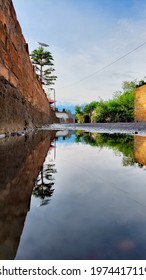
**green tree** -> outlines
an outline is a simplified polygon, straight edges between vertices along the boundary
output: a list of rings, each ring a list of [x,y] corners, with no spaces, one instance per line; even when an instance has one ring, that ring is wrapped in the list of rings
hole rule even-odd
[[[85,106],[83,110],[83,114],[86,116],[89,116],[91,120],[92,111],[93,112],[96,107],[98,103],[97,101],[93,101],[88,104],[86,105]]]
[[[122,84],[122,89],[125,91],[123,92],[134,90],[136,88],[137,80],[132,80],[134,81],[124,81]]]
[[[118,91],[114,94],[112,99],[105,101],[101,99],[98,101],[93,101],[86,105],[81,107],[80,106],[76,106],[76,118],[78,122],[85,122],[87,118],[85,117],[90,117],[91,122],[130,122],[134,120],[134,99],[135,91],[136,87],[144,84],[144,82],[142,79],[137,85],[137,83],[136,79],[132,81],[125,81],[122,83],[122,87],[123,91]]]
[[[41,199],[41,204],[39,205],[45,205],[49,203],[51,197],[52,197],[54,190],[54,188],[53,187],[55,183],[54,182],[53,174],[57,172],[57,171],[55,168],[55,164],[50,164],[42,166],[42,170],[41,170],[39,175],[36,181],[35,186],[32,193],[35,197],[37,197]]]
[[[52,67],[54,66],[53,62],[54,60],[52,55],[49,51],[45,51],[43,47],[42,46],[37,49],[34,49],[30,55],[32,63],[35,67],[35,70],[37,74],[39,77],[40,81],[42,85],[48,85],[46,86],[54,85],[54,82],[57,78],[57,76],[53,75],[53,72],[56,70]]]
[[[81,114],[82,112],[82,106],[76,105],[75,108],[75,113],[77,114]]]
[[[78,123],[82,122],[83,114],[83,106],[76,105],[75,108],[75,113],[76,119]]]
[[[90,102],[89,104],[85,105],[84,110],[83,108],[83,112],[86,114],[89,114],[90,116],[91,113],[96,107],[99,102],[95,101]]]
[[[109,116],[109,112],[108,114],[109,109],[107,105],[107,101],[100,100],[100,101],[96,107],[96,122],[106,122],[106,121]]]

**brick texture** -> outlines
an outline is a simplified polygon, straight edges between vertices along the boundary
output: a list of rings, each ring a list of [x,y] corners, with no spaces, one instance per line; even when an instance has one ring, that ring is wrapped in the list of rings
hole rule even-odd
[[[30,59],[28,51],[28,47],[22,33],[21,28],[18,22],[14,8],[11,0],[0,0],[0,76],[1,78],[0,83],[4,82],[4,87],[0,86],[0,90],[1,94],[0,99],[1,104],[0,113],[0,130],[12,131],[25,128],[24,123],[26,123],[29,128],[43,124],[52,122],[51,116],[51,112],[47,97],[33,69]],[[12,96],[17,96],[13,105],[13,109],[11,104]],[[6,89],[6,81],[9,88],[8,92]],[[3,88],[5,88],[5,92],[3,92]],[[19,115],[18,122],[17,119],[18,114]],[[10,93],[11,89],[13,93]]]
[[[144,85],[142,86],[137,88],[135,94],[135,102],[134,117],[135,121],[146,121],[146,85]]]

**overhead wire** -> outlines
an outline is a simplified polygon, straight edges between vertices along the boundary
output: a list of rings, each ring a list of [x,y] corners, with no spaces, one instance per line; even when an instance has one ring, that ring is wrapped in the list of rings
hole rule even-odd
[[[99,69],[91,74],[86,76],[79,80],[67,86],[60,87],[63,88],[67,88],[75,85],[81,82],[94,76],[100,72],[111,66],[117,62],[128,56],[130,54],[134,52],[138,49],[142,47],[142,46],[146,44],[146,42],[144,42],[132,50],[125,54],[121,56],[112,62],[105,66]]]

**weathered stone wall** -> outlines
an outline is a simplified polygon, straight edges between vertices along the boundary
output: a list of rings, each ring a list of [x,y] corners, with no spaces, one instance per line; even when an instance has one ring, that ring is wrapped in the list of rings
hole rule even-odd
[[[142,86],[137,88],[135,94],[135,100],[134,117],[135,121],[146,121],[146,85],[144,85]]]
[[[51,122],[51,112],[47,97],[43,90],[41,85],[34,71],[29,57],[28,46],[22,34],[21,28],[17,20],[16,14],[11,0],[0,0],[0,78],[1,76],[0,83],[0,131],[13,131],[18,129],[31,128],[43,124]]]

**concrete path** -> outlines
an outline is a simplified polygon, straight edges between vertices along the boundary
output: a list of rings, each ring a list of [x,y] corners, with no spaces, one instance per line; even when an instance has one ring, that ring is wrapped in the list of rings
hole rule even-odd
[[[87,132],[104,133],[118,133],[135,134],[146,135],[146,122],[134,122],[132,123],[92,123],[86,124],[88,123],[80,124],[55,124],[49,125],[44,127],[44,129],[55,130],[82,130]]]

